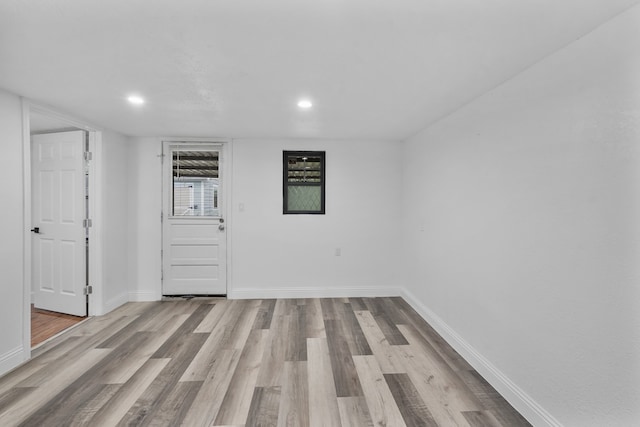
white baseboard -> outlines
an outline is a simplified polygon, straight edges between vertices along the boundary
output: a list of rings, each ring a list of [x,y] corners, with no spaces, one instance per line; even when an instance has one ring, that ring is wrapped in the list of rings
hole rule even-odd
[[[24,362],[26,358],[23,346],[20,346],[0,356],[0,375],[4,374],[15,368]]]
[[[411,293],[402,288],[402,296],[444,339],[450,345],[470,364],[517,410],[530,422],[536,426],[563,427],[561,423],[557,420],[488,360],[484,357],[461,336],[437,315],[422,303]]]
[[[133,302],[140,302],[159,301],[161,298],[161,296],[158,296],[157,292],[151,291],[136,291],[128,293],[128,301]]]
[[[130,293],[125,292],[105,302],[103,309],[103,313],[101,314],[106,314],[110,312],[124,304],[130,301]]]
[[[387,288],[377,287],[315,287],[295,288],[285,287],[279,288],[269,287],[267,288],[246,288],[229,290],[227,297],[230,299],[268,299],[281,298],[285,299],[296,298],[332,298],[355,297],[373,297],[400,296],[402,289],[391,287]]]

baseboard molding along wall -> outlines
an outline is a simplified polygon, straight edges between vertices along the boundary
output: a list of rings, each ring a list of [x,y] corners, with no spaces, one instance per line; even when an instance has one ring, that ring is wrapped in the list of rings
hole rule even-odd
[[[20,346],[0,356],[0,372],[4,375],[24,362],[27,356],[25,356],[23,346]]]
[[[372,297],[382,297],[401,296],[459,353],[511,404],[526,418],[535,426],[562,427],[564,426],[513,382],[444,321],[415,297],[412,293],[401,287],[314,287],[310,288],[272,287],[256,287],[229,290],[227,297],[231,299],[317,298]],[[128,300],[133,302],[158,301],[158,295],[151,291],[141,291],[128,293]],[[121,305],[119,299],[111,299],[107,305],[112,310]],[[6,358],[0,358],[0,369],[3,362]]]
[[[298,298],[333,298],[356,297],[377,297],[400,296],[402,291],[400,288],[391,287],[387,288],[375,287],[333,287],[291,288],[287,287],[277,288],[269,287],[271,288],[246,288],[229,290],[227,297],[230,299],[270,299],[281,298],[285,299]]]
[[[136,291],[128,293],[128,302],[141,302],[158,301],[161,299],[161,295],[158,295],[158,293],[153,291]]]
[[[460,354],[517,410],[530,422],[536,426],[563,427],[563,425],[550,414],[532,398],[514,383],[488,360],[484,357],[461,336],[437,315],[422,303],[411,293],[403,288],[401,295],[444,339],[448,343]]]
[[[102,314],[106,314],[112,311],[130,301],[130,293],[125,292],[117,296],[106,301],[104,305]]]

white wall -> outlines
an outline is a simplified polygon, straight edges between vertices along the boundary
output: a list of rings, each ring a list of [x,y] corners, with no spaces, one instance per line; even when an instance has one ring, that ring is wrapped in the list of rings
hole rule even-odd
[[[129,205],[129,166],[128,162],[129,146],[127,138],[117,133],[103,130],[102,135],[101,159],[100,168],[102,186],[101,205],[103,226],[102,230],[103,234],[102,269],[103,279],[103,314],[110,311],[129,300],[128,269],[128,223],[130,218]]]
[[[397,294],[399,285],[397,267],[400,229],[399,218],[399,143],[368,141],[274,140],[235,140],[233,144],[232,267],[233,286],[230,295],[237,298],[368,295]],[[282,215],[282,162],[283,150],[326,150],[326,215]],[[335,256],[339,247],[341,255]],[[239,210],[242,203],[244,211]]]
[[[160,138],[130,138],[128,150],[128,166],[129,170],[128,181],[128,252],[129,256],[128,269],[129,297],[131,301],[140,301],[159,300],[161,296],[161,223],[160,216],[162,199],[161,188],[161,160],[162,144]]]
[[[498,384],[513,400],[514,392],[523,391],[527,394],[514,399],[520,410],[542,425],[546,415],[567,426],[627,426],[640,424],[640,85],[640,7],[634,8],[403,143],[403,213],[407,296],[466,354],[485,364],[482,372],[503,382]]]
[[[232,143],[233,151],[231,207],[227,211],[231,265],[229,271],[229,296],[236,298],[283,297],[300,297],[308,295],[398,294],[397,260],[399,237],[398,211],[399,199],[398,143],[373,142],[236,140]],[[153,300],[161,297],[161,233],[160,213],[161,205],[161,138],[131,138],[129,148],[130,185],[128,207],[130,216],[128,248],[129,252],[128,278],[131,300]],[[326,215],[282,215],[282,153],[283,149],[327,150],[327,186]],[[238,210],[240,202],[244,205],[243,213]],[[341,256],[334,255],[337,248],[341,249]]]
[[[24,210],[23,197],[22,124],[22,108],[20,98],[0,89],[0,147],[2,151],[3,164],[0,170],[0,198],[2,205],[0,216],[0,324],[0,373],[5,372],[23,361],[25,354],[22,344],[23,338],[23,308],[24,304],[23,295],[24,287],[23,264],[23,238],[25,227],[23,223]]]

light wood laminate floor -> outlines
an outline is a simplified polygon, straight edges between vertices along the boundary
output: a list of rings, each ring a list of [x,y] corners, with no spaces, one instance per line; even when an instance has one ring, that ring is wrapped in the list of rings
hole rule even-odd
[[[105,316],[93,318],[39,347],[29,362],[0,379],[0,426],[145,426],[392,426],[526,426],[530,425],[426,323],[400,298],[352,298],[344,299],[252,300],[201,300],[130,303]]]

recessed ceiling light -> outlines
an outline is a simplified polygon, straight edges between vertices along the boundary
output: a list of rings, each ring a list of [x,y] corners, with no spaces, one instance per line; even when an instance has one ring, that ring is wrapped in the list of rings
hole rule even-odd
[[[311,101],[307,99],[302,99],[297,103],[298,107],[302,108],[303,109],[308,109],[312,107],[313,105]]]
[[[129,103],[136,105],[141,105],[145,103],[145,100],[141,97],[136,95],[132,95],[127,98],[127,99]]]

